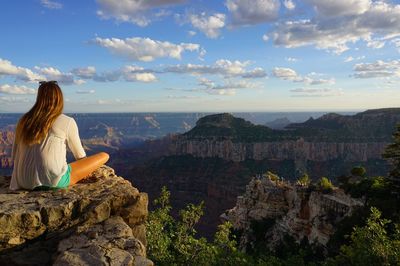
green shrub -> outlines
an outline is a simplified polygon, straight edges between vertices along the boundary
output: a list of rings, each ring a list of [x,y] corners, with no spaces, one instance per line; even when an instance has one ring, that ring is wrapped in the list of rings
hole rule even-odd
[[[304,175],[300,177],[297,181],[297,183],[303,186],[307,186],[311,183],[311,179],[309,177],[307,173],[304,173],[306,174],[302,174]]]
[[[215,235],[213,243],[202,237],[197,237],[195,227],[203,213],[204,203],[198,205],[190,204],[179,212],[179,219],[174,219],[171,215],[171,207],[169,202],[170,192],[163,186],[159,199],[154,200],[154,204],[157,208],[149,214],[147,222],[147,245],[148,257],[157,265],[254,265],[253,259],[237,249],[238,244],[231,232],[232,228],[232,224],[228,222],[219,225],[218,230]]]
[[[266,177],[266,178],[270,179],[270,180],[275,182],[279,180],[280,179],[279,176],[269,171],[268,171],[264,174]]]
[[[325,192],[329,192],[333,190],[334,187],[331,181],[326,177],[321,177],[320,181],[319,181],[318,185],[321,190]]]
[[[343,245],[340,249],[340,254],[332,259],[328,259],[326,265],[388,265],[400,265],[400,231],[399,225],[394,225],[395,229],[393,234],[388,234],[388,228],[392,221],[381,218],[381,214],[378,209],[372,207],[370,216],[367,220],[366,226],[362,227],[355,227],[350,237],[351,242],[347,245]]]
[[[364,167],[360,166],[355,166],[357,167],[353,167],[351,171],[351,174],[355,176],[364,177],[366,173],[366,169]]]

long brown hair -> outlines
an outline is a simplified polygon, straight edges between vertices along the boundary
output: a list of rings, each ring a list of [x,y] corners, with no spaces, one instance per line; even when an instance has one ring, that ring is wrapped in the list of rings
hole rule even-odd
[[[21,141],[27,145],[39,144],[46,136],[57,117],[62,113],[64,104],[63,95],[61,90],[56,81],[51,81],[49,82],[43,82],[39,85],[36,101],[33,107],[25,114],[22,117],[19,121],[16,130],[16,142],[18,143]]]

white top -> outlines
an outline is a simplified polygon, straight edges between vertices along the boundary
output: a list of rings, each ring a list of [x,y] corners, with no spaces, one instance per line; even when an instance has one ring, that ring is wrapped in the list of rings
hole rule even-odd
[[[74,119],[66,115],[62,114],[55,121],[45,138],[41,143],[28,146],[22,143],[14,143],[12,153],[12,158],[14,165],[10,187],[11,190],[24,189],[33,189],[38,186],[56,186],[67,170],[66,149],[66,143],[76,159],[82,158],[86,156],[79,137],[78,127]]]

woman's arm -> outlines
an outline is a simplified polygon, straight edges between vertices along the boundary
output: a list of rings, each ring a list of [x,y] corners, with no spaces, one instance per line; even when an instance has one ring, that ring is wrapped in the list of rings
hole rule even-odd
[[[86,154],[82,146],[82,144],[79,135],[78,127],[74,119],[72,118],[70,119],[67,135],[67,144],[69,148],[73,154],[76,160],[86,157]]]

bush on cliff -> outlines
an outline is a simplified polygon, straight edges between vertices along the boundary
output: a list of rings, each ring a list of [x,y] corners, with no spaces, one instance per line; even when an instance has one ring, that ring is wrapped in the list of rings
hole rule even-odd
[[[351,171],[351,174],[355,176],[362,177],[364,177],[366,173],[366,169],[364,167],[360,166],[355,166],[357,167],[353,167]]]
[[[264,176],[274,182],[276,182],[280,180],[280,177],[276,174],[273,173],[269,171],[268,171],[262,176]]]
[[[328,193],[332,191],[334,187],[333,186],[332,182],[326,177],[321,177],[320,182],[319,180],[318,186],[323,192]]]
[[[237,250],[237,243],[231,236],[230,232],[232,225],[229,223],[225,223],[219,226],[213,242],[209,242],[203,237],[196,237],[196,233],[195,226],[203,214],[204,203],[197,205],[190,204],[184,209],[179,212],[179,219],[175,220],[171,215],[171,207],[169,202],[170,192],[164,187],[163,187],[159,198],[153,202],[158,208],[150,213],[147,223],[148,256],[153,260],[156,265],[249,265],[245,254]]]
[[[351,241],[348,245],[343,245],[340,249],[340,254],[332,259],[328,259],[326,265],[400,265],[400,224],[394,224],[389,220],[381,218],[381,212],[372,206],[370,215],[367,221],[366,227],[355,227],[350,237]]]
[[[263,245],[259,245],[257,249],[247,253],[240,251],[235,237],[232,233],[232,224],[226,222],[219,227],[212,242],[204,238],[196,236],[195,226],[203,212],[203,204],[196,205],[190,204],[180,211],[179,219],[175,219],[170,215],[171,208],[169,201],[170,194],[164,187],[159,198],[154,203],[159,207],[150,213],[147,224],[148,256],[157,265],[198,265],[205,266],[210,265],[261,266],[318,265],[365,265],[366,261],[370,265],[400,265],[400,225],[383,218],[377,208],[372,207],[370,216],[362,226],[355,226],[351,231],[350,237],[346,240],[339,241],[339,252],[334,255],[336,257],[323,258],[324,253],[306,243],[297,243],[285,240],[273,251],[269,250]],[[354,221],[348,226],[353,227]]]
[[[264,266],[313,265],[305,263],[304,257],[305,253],[302,251],[290,249],[290,252],[285,252],[285,258],[279,258],[274,256],[267,250],[259,254],[247,254],[238,249],[238,244],[232,232],[232,224],[228,222],[221,224],[218,228],[213,241],[209,241],[205,238],[196,236],[195,226],[203,212],[203,204],[196,205],[190,204],[184,209],[180,211],[179,219],[174,219],[171,215],[171,207],[169,202],[170,192],[163,186],[160,197],[153,202],[157,207],[154,211],[150,212],[147,223],[147,245],[148,257],[157,265],[182,265],[207,266],[207,265]]]
[[[304,174],[302,174],[304,175],[300,177],[297,181],[298,184],[302,186],[306,186],[310,185],[311,181],[311,180],[308,174],[306,173]]]

